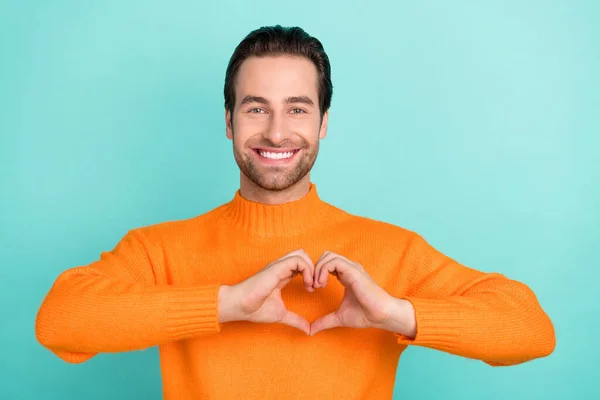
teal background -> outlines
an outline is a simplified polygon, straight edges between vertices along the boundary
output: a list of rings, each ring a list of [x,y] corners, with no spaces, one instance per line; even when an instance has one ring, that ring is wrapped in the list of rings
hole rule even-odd
[[[600,327],[597,294],[600,211],[600,75],[600,1],[371,1],[367,2],[189,1],[20,1],[0,1],[0,344],[0,399],[160,399],[161,385],[157,349],[99,356],[82,365],[68,365],[40,346],[34,336],[34,317],[44,296],[61,270],[93,261],[133,227],[198,215],[230,199],[240,180],[224,128],[222,87],[226,64],[236,44],[252,29],[269,24],[300,25],[323,42],[332,62],[334,91],[329,130],[312,176],[323,198],[351,212],[415,229],[439,249],[463,263],[487,271],[497,271],[529,284],[555,323],[558,345],[552,356],[510,368],[492,368],[480,362],[421,348],[409,348],[399,363],[395,399],[590,399],[599,394],[597,364]]]

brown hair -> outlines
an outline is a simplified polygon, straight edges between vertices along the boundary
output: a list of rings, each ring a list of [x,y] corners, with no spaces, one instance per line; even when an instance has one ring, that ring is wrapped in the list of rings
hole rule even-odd
[[[309,35],[301,27],[284,27],[277,25],[262,27],[251,32],[239,43],[230,59],[226,72],[224,90],[225,108],[233,113],[235,102],[235,80],[240,67],[245,60],[252,56],[292,55],[304,57],[312,61],[317,70],[318,81],[319,104],[321,117],[330,107],[333,90],[331,78],[331,71],[329,59],[320,41]]]

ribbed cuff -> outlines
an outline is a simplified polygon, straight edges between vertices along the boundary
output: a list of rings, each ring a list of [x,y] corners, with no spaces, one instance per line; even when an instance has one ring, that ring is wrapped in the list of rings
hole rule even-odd
[[[181,340],[192,337],[202,335],[219,333],[221,328],[218,319],[218,294],[220,285],[209,285],[207,286],[184,288],[174,288],[169,293],[167,311],[167,330],[171,340]]]
[[[398,338],[398,344],[416,345],[435,348],[448,351],[456,350],[460,345],[460,332],[464,326],[464,319],[460,312],[452,311],[453,308],[446,301],[420,298],[402,297],[413,305],[415,311],[416,325],[416,335],[414,339],[405,336],[400,334],[395,334]]]

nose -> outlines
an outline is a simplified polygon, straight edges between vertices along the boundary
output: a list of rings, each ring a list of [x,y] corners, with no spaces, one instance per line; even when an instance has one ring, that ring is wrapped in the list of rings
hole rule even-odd
[[[284,119],[276,113],[272,113],[269,119],[268,125],[263,132],[263,137],[268,140],[272,143],[276,145],[282,142],[288,138],[289,134],[286,129]]]

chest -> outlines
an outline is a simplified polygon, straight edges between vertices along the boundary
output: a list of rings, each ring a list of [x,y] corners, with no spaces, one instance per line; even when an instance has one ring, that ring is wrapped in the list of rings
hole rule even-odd
[[[402,288],[398,286],[398,276],[401,272],[402,249],[396,248],[374,238],[370,240],[343,231],[338,235],[307,235],[302,237],[260,238],[238,235],[232,236],[224,231],[215,230],[188,244],[186,249],[165,247],[164,267],[164,283],[189,286],[215,284],[234,285],[254,275],[269,265],[293,251],[300,249],[305,251],[315,265],[326,250],[333,252],[361,265],[378,285],[392,293],[402,292]],[[332,275],[326,288],[310,293],[304,289],[301,277],[297,275],[282,291],[282,296],[292,303],[297,301],[303,304],[313,303],[337,305],[343,296],[344,288]]]

